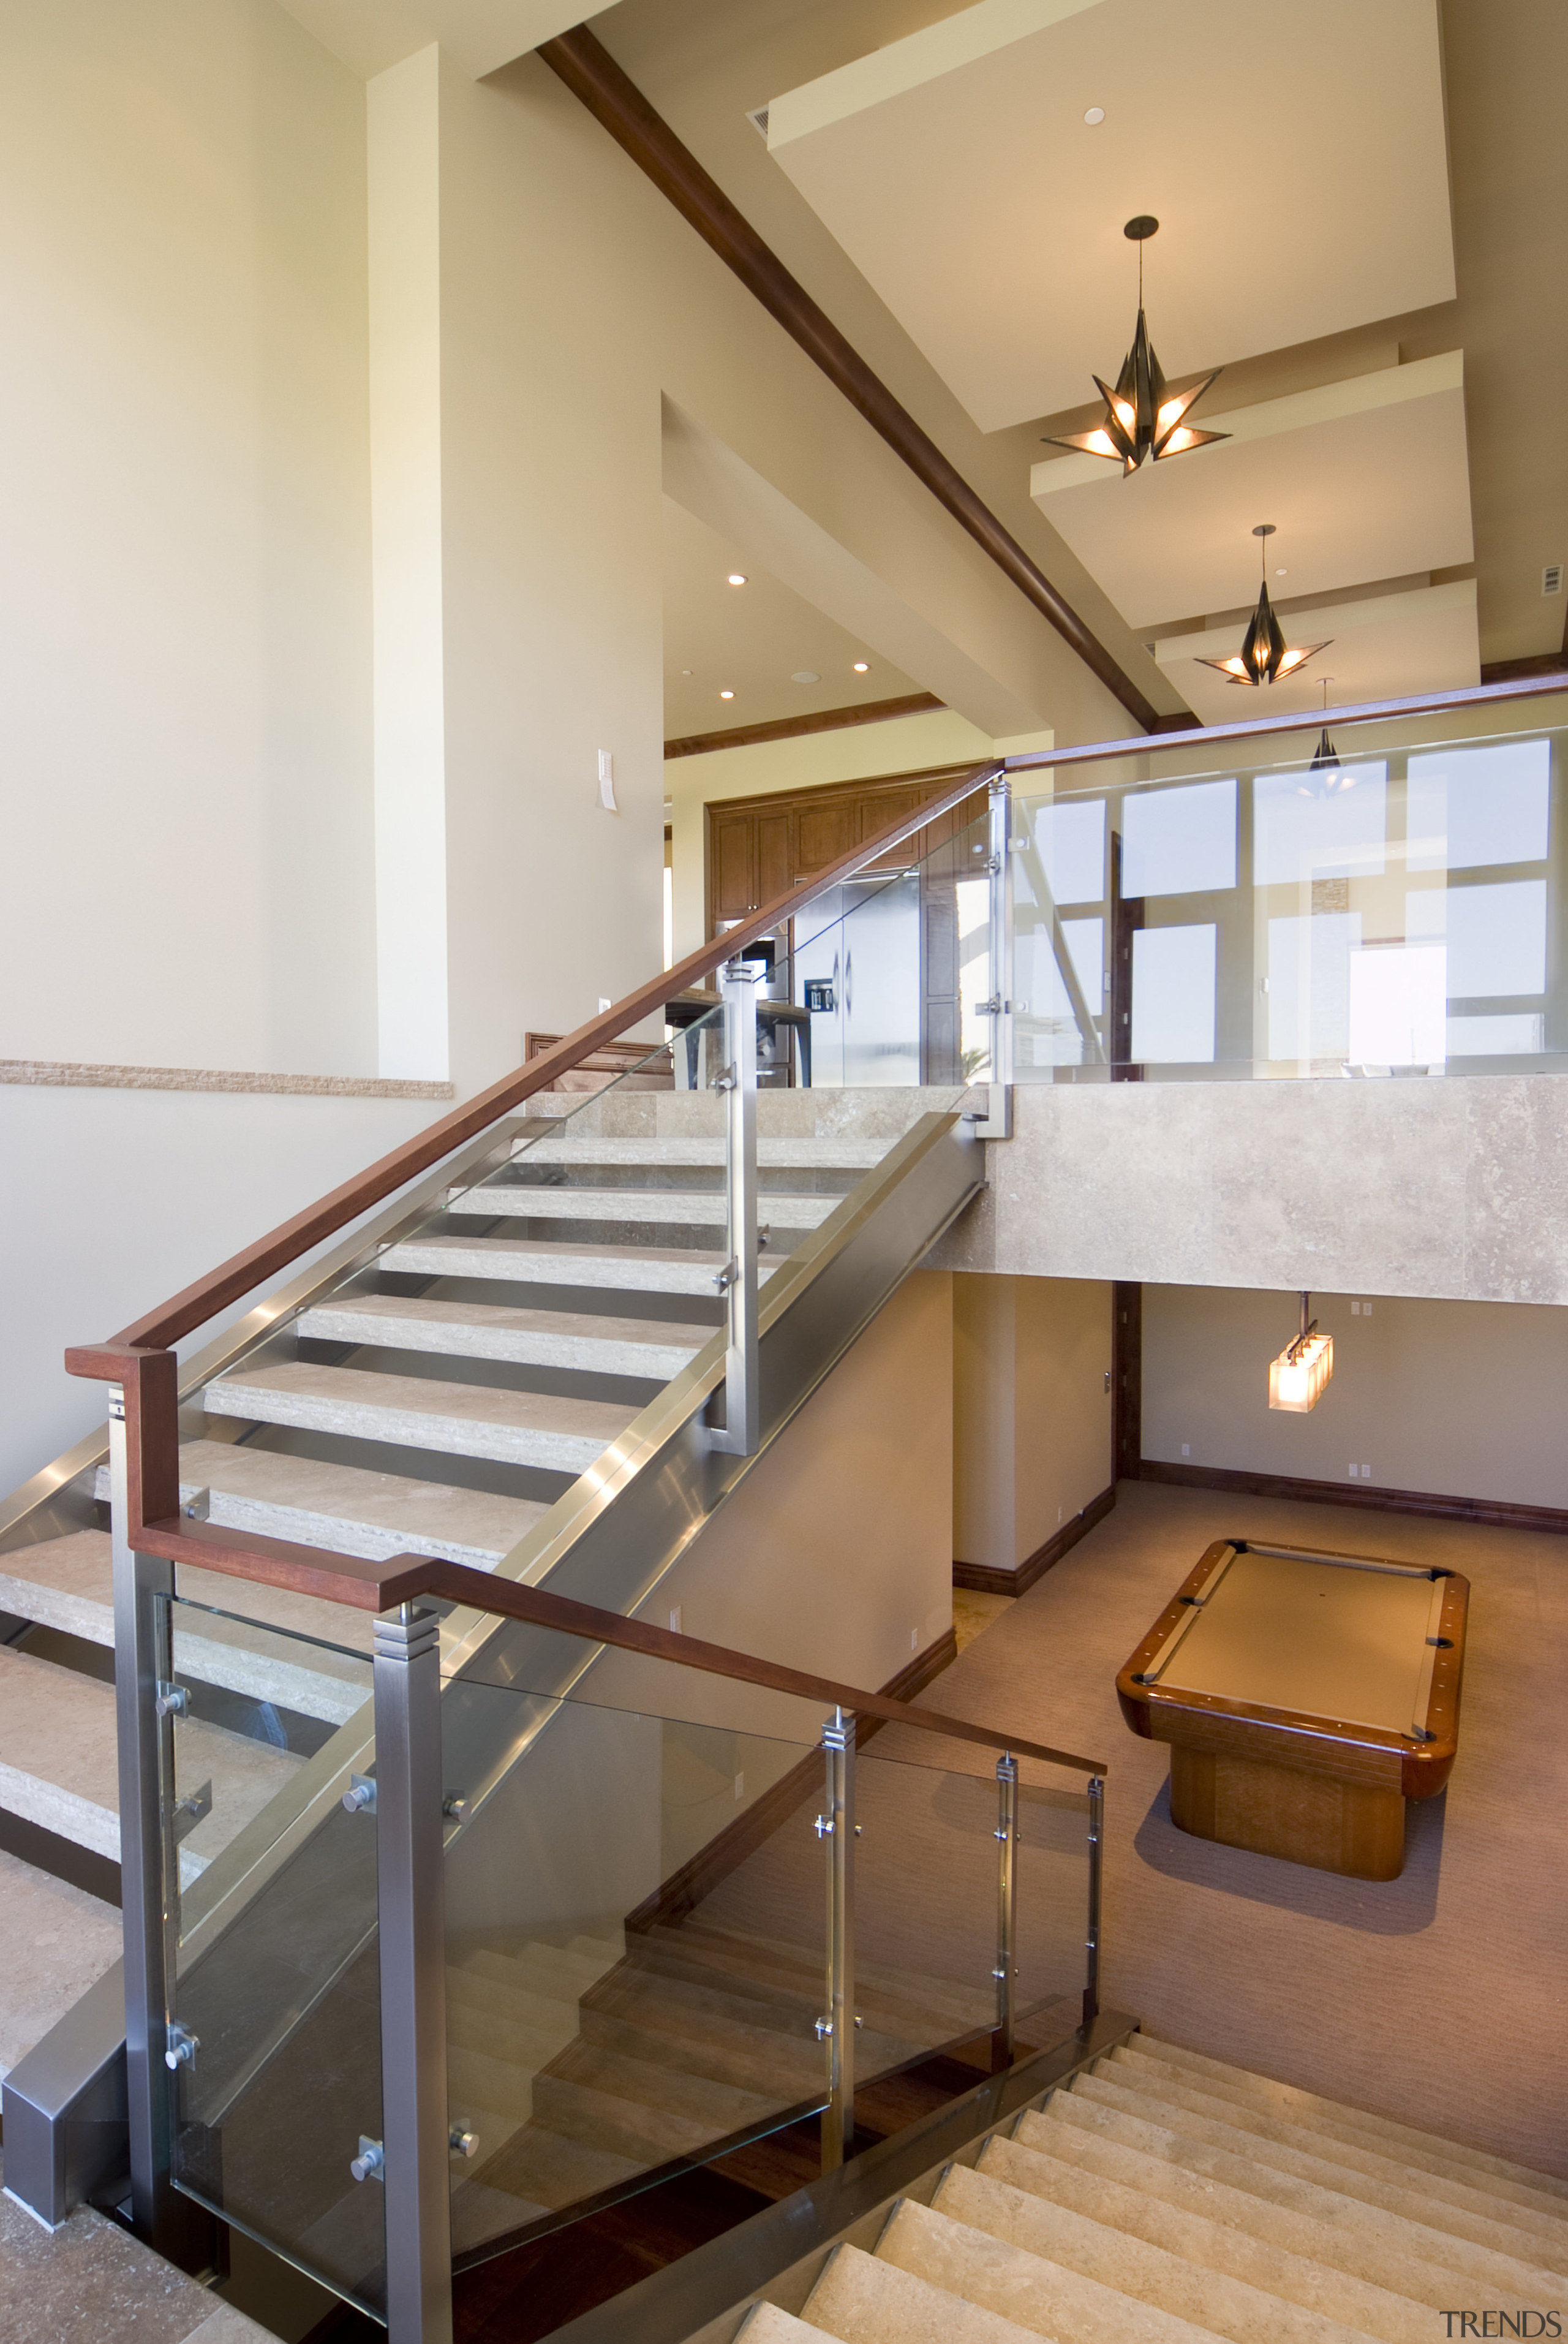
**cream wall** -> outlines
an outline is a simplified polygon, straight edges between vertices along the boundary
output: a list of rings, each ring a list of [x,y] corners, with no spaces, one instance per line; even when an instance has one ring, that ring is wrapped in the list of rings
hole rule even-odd
[[[954,1461],[953,1559],[965,1564],[1008,1571],[1017,1570],[1111,1483],[1111,1400],[1105,1383],[1111,1346],[1111,1288],[1100,1281],[960,1274],[954,1277]]]
[[[3,827],[10,884],[0,936],[0,1056],[374,1074],[376,1058],[371,823],[364,87],[269,0],[61,0],[6,11],[0,25],[0,639],[5,646]]]
[[[1143,1454],[1150,1459],[1348,1482],[1352,1465],[1372,1469],[1360,1484],[1568,1509],[1568,1455],[1561,1437],[1562,1396],[1568,1388],[1568,1308],[1312,1293],[1312,1313],[1334,1341],[1334,1378],[1310,1415],[1269,1410],[1266,1367],[1297,1331],[1297,1295],[1150,1284],[1143,1294]]]

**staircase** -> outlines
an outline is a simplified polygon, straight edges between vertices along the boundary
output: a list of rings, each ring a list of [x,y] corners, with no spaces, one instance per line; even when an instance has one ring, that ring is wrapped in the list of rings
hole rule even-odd
[[[1543,2325],[1499,2326],[1562,2304],[1568,2279],[1568,2183],[1138,2034],[1045,2100],[898,2199],[866,2244],[847,2242],[774,2291],[799,2310],[761,2301],[738,2327],[745,2344],[805,2344],[824,2334],[851,2344],[1016,2344],[1045,2335],[1061,2344],[1179,2344],[1218,2336],[1240,2344],[1429,2343],[1455,2308],[1488,2307],[1493,2334],[1550,2334]]]
[[[610,1094],[582,1108],[565,1127],[541,1116],[508,1133],[505,1161],[478,1185],[453,1187],[416,1231],[207,1382],[182,1416],[181,1506],[217,1525],[376,1559],[413,1550],[493,1570],[717,1334],[725,1208],[721,1138],[660,1135],[658,1123],[712,1116],[709,1098]],[[102,1464],[64,1499],[83,1527],[32,1521],[33,1541],[0,1553],[0,1820],[29,1825],[59,1845],[24,1839],[49,1867],[111,1894],[118,1848],[108,1471]],[[211,1786],[210,1808],[182,1840],[182,1878],[196,1878],[366,1700],[370,1622],[341,1607],[185,1568],[179,1591],[214,1612],[179,1615],[176,1672],[191,1685],[191,1713],[181,1728],[181,1777]],[[759,1141],[766,1280],[886,1152],[888,1140],[783,1136]],[[646,1137],[595,1137],[581,1126],[618,1117],[642,1122]],[[221,1616],[239,1611],[279,1635]],[[913,1094],[901,1102],[912,1115],[932,1102]]]

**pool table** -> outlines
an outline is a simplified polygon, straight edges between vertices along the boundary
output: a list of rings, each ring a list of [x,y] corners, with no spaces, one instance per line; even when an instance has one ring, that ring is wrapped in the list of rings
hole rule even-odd
[[[1118,1675],[1117,1692],[1125,1720],[1138,1735],[1170,1744],[1171,1819],[1182,1831],[1251,1851],[1368,1880],[1392,1880],[1403,1868],[1405,1802],[1441,1792],[1454,1763],[1469,1587],[1461,1575],[1357,1554],[1293,1549],[1235,1538],[1211,1545]]]

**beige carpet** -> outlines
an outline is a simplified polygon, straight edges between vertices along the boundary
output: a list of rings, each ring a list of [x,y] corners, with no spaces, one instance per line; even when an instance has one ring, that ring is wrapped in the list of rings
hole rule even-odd
[[[1103,1997],[1173,2042],[1565,2176],[1568,2142],[1563,2125],[1568,2013],[1568,1540],[1349,1510],[1122,1483],[1116,1510],[1060,1563],[974,1639],[922,1702],[1109,1761]],[[1211,1540],[1230,1534],[1449,1565],[1473,1581],[1459,1754],[1446,1795],[1410,1808],[1406,1871],[1392,1884],[1362,1884],[1191,1838],[1169,1822],[1165,1748],[1136,1738],[1121,1720],[1113,1675]]]

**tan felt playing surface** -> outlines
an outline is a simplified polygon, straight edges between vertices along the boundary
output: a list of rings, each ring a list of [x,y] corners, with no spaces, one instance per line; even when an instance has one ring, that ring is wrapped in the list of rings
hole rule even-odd
[[[1427,1640],[1442,1581],[1251,1550],[1235,1553],[1148,1673],[1160,1687],[1324,1717],[1335,1722],[1408,1733],[1424,1708],[1431,1658]]]

